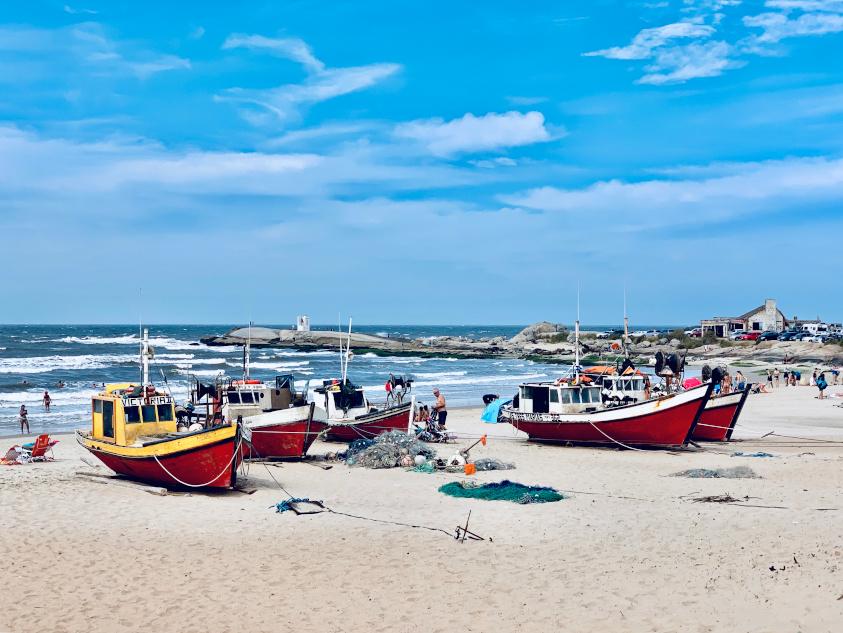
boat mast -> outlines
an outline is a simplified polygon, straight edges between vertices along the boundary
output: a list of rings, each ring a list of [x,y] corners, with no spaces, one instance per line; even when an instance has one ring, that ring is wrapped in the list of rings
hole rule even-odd
[[[150,351],[148,339],[148,329],[143,329],[143,334],[141,344],[141,354],[142,376],[142,385],[148,385],[150,381],[149,378],[149,365]]]
[[[629,322],[627,312],[627,304],[626,289],[624,285],[623,299],[624,313],[624,329],[623,350],[625,358],[628,358],[629,326]]]
[[[250,353],[251,333],[252,323],[250,320],[248,328],[247,342],[244,348],[244,367],[243,371],[244,381],[250,379]]]
[[[352,320],[350,316],[349,321],[348,336],[345,349],[343,369],[342,372],[342,383],[345,384],[347,377],[347,372],[349,359],[350,349],[350,341],[352,326]]]

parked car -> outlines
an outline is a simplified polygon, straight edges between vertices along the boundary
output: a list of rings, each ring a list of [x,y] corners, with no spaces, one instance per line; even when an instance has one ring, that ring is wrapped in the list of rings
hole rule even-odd
[[[814,342],[823,343],[827,340],[827,335],[823,334],[814,334],[808,333],[800,339],[804,342]]]
[[[765,341],[778,340],[779,338],[779,333],[772,331],[766,331],[761,333],[757,340],[761,341]]]
[[[754,341],[758,340],[761,335],[761,332],[744,332],[735,340],[750,341]]]
[[[695,329],[686,330],[685,333],[688,336],[693,338],[697,338],[702,337],[702,330],[699,328],[693,328]]]
[[[737,329],[739,330],[735,330],[729,335],[729,339],[734,341],[735,340],[739,340],[742,335],[746,333],[744,329]]]

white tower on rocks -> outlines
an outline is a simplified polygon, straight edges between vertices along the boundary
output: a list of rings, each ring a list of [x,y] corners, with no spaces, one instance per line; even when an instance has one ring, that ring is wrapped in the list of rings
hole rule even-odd
[[[301,332],[309,332],[311,328],[310,327],[310,320],[308,315],[298,315],[297,318],[296,327],[296,331]]]

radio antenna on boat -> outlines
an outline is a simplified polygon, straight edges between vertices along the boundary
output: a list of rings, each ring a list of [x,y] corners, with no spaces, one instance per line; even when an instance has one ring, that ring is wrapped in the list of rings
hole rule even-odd
[[[244,354],[243,367],[244,381],[249,380],[250,376],[250,353],[251,335],[252,321],[250,320],[248,328],[248,332],[246,345],[244,347]]]
[[[579,377],[580,363],[579,335],[580,327],[580,285],[578,281],[577,292],[577,308],[575,326],[575,360],[574,373],[575,379]]]
[[[345,348],[345,354],[340,358],[345,360],[342,366],[342,383],[345,384],[347,376],[348,363],[350,359],[350,342],[352,327],[352,319],[350,316],[349,318],[348,335]],[[342,342],[341,344],[341,350],[342,348]]]
[[[150,381],[149,376],[149,369],[150,349],[148,339],[148,329],[142,329],[141,352],[142,380],[142,385],[148,385]]]

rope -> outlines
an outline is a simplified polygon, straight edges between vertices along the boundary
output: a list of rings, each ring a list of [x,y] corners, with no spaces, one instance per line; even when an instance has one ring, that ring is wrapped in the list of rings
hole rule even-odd
[[[157,455],[153,455],[153,457],[156,462],[170,477],[180,484],[192,488],[199,488],[207,486],[214,482],[225,473],[226,470],[229,469],[239,453],[242,442],[242,438],[238,442],[233,453],[232,457],[220,473],[212,479],[206,483],[200,484],[191,484],[183,481],[177,477],[167,469],[159,459]]]
[[[625,444],[611,437],[603,431],[592,422],[590,420],[586,420],[593,428],[599,432],[605,437],[611,441],[625,448],[636,451],[643,452],[648,452],[643,449],[639,449]]]

